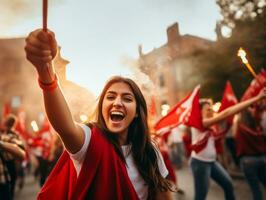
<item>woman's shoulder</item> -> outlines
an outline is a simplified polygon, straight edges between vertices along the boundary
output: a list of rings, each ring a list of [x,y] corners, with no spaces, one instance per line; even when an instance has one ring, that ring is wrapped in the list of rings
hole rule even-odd
[[[93,144],[95,140],[96,142],[98,144],[96,145],[105,143],[109,141],[103,131],[96,123],[91,123],[91,122],[89,123],[85,123],[81,124],[82,127],[86,135],[87,134],[89,133],[90,137],[90,141],[91,140]]]

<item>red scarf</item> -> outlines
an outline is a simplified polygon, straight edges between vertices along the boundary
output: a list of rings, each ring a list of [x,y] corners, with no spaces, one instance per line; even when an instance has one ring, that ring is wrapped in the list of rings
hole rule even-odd
[[[56,199],[61,200],[81,200],[85,199],[100,200],[107,199],[126,200],[137,200],[139,199],[135,190],[128,176],[125,164],[117,154],[113,146],[97,128],[92,127],[91,138],[87,153],[78,178],[72,161],[66,151],[63,153],[55,167],[48,178],[45,184],[38,195],[38,200]]]
[[[191,151],[195,151],[197,153],[204,149],[206,146],[208,142],[209,137],[212,136],[214,137],[215,143],[216,152],[218,153],[222,153],[223,152],[222,139],[226,133],[227,133],[231,126],[227,125],[224,130],[223,130],[219,132],[213,129],[209,129],[206,131],[201,133],[206,135],[202,139],[195,144],[191,145],[190,147]]]

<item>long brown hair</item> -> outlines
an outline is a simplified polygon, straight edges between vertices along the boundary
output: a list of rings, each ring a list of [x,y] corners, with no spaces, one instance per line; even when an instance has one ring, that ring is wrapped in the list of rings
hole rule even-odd
[[[157,161],[158,157],[158,153],[153,144],[150,136],[147,121],[147,107],[145,99],[141,91],[137,85],[133,80],[119,76],[114,76],[107,82],[99,98],[96,115],[96,121],[95,125],[102,130],[103,133],[114,146],[115,150],[125,163],[125,160],[116,136],[109,131],[105,123],[102,113],[102,106],[103,100],[107,91],[111,85],[118,82],[122,82],[127,84],[131,89],[135,97],[136,101],[137,108],[136,109],[137,117],[135,117],[129,126],[128,131],[127,141],[131,146],[131,151],[136,165],[140,174],[149,187],[149,198],[158,189],[161,191],[171,190],[172,186],[170,182],[163,178],[160,173]]]

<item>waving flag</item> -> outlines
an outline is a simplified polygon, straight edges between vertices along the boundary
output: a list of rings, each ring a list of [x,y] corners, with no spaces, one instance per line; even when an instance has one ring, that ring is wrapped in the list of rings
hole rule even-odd
[[[233,90],[231,85],[229,81],[227,81],[226,84],[223,96],[221,102],[221,107],[220,107],[218,112],[220,112],[231,106],[232,106],[238,103],[238,101]]]
[[[202,127],[201,117],[199,105],[199,98],[200,86],[197,86],[191,93],[178,103],[170,110],[168,114],[159,120],[154,127],[157,132],[165,132],[181,124],[186,124],[193,127],[201,129]]]
[[[241,101],[247,100],[248,99],[257,95],[263,87],[266,87],[266,71],[264,70],[263,70],[258,74],[256,79],[253,79],[253,80],[250,85],[245,92],[242,98],[241,97]]]

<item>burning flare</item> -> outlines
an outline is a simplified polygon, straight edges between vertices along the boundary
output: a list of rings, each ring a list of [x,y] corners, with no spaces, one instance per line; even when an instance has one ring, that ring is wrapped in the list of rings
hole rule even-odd
[[[240,47],[238,51],[238,55],[241,59],[244,64],[248,63],[248,61],[246,57],[246,53],[245,50],[244,50]]]
[[[242,62],[243,62],[250,72],[254,77],[255,79],[257,76],[257,75],[250,64],[249,63],[246,57],[246,52],[240,47],[238,51],[238,54],[237,55],[241,58]]]

